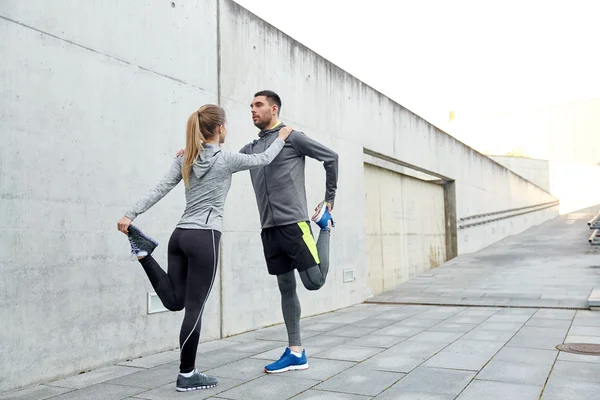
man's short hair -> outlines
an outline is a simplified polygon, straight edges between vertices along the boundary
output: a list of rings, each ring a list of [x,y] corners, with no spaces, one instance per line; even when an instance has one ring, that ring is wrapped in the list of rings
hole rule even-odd
[[[270,105],[276,104],[278,107],[278,114],[281,110],[282,104],[281,99],[278,94],[270,90],[263,90],[258,92],[253,96],[256,97],[261,96],[265,96],[267,99]]]

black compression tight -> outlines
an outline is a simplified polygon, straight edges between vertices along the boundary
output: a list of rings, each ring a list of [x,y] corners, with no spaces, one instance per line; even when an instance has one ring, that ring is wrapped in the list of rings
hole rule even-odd
[[[168,246],[168,272],[164,271],[152,256],[147,256],[139,260],[157,294],[166,308],[172,311],[179,311],[185,308],[185,312],[180,334],[180,347],[181,351],[180,372],[187,373],[194,370],[196,353],[200,336],[201,320],[205,304],[213,285],[217,270],[219,240],[222,233],[212,230],[188,229],[181,229],[177,228],[171,236]]]

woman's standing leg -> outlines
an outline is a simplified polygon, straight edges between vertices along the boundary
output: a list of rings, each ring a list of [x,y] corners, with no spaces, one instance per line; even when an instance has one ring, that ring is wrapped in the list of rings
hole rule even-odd
[[[217,380],[200,374],[195,371],[196,354],[200,336],[202,316],[207,299],[212,289],[217,272],[219,243],[221,234],[217,231],[209,230],[190,230],[183,231],[180,239],[181,249],[187,257],[187,284],[185,298],[185,314],[180,333],[180,345],[181,353],[180,374],[177,384],[177,390],[192,390],[216,385]],[[190,384],[187,380],[194,380]]]

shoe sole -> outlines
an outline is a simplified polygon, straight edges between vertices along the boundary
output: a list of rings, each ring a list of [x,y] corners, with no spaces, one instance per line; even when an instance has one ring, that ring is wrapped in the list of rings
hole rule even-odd
[[[325,213],[327,206],[325,203],[313,216],[312,218],[311,218],[313,222],[317,223],[317,221],[321,220],[321,219]]]
[[[299,370],[305,370],[309,368],[309,364],[305,364],[301,365],[296,365],[284,368],[283,369],[270,371],[265,368],[264,371],[269,374],[283,373],[283,372]]]
[[[176,391],[180,392],[184,392],[198,390],[208,389],[213,388],[217,386],[217,384],[213,384],[215,385],[196,386],[198,387],[184,388],[176,387]]]

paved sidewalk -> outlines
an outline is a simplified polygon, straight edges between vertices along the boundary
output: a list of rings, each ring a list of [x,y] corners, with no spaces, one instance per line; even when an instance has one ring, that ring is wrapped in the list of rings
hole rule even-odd
[[[554,349],[565,340],[572,342],[600,343],[600,312],[565,310],[509,309],[500,308],[379,305],[361,305],[303,320],[303,329],[310,365],[310,369],[272,376],[264,374],[262,366],[278,357],[285,347],[285,328],[281,325],[200,345],[198,363],[200,370],[220,378],[217,388],[187,393],[176,393],[174,383],[178,370],[178,351],[166,352],[41,385],[16,393],[0,396],[0,399],[111,400],[130,398],[163,400],[176,399],[238,399],[277,400],[291,398],[301,400],[359,400],[364,399],[459,400],[538,400],[543,391],[542,400],[593,399],[600,393],[600,357],[566,354]]]
[[[556,218],[519,235],[507,238],[476,253],[461,256],[402,285],[395,290],[373,297],[369,302],[427,304],[513,306],[588,309],[588,297],[594,287],[600,287],[600,247],[591,247],[587,240],[591,233],[586,223],[600,210],[600,205]]]

